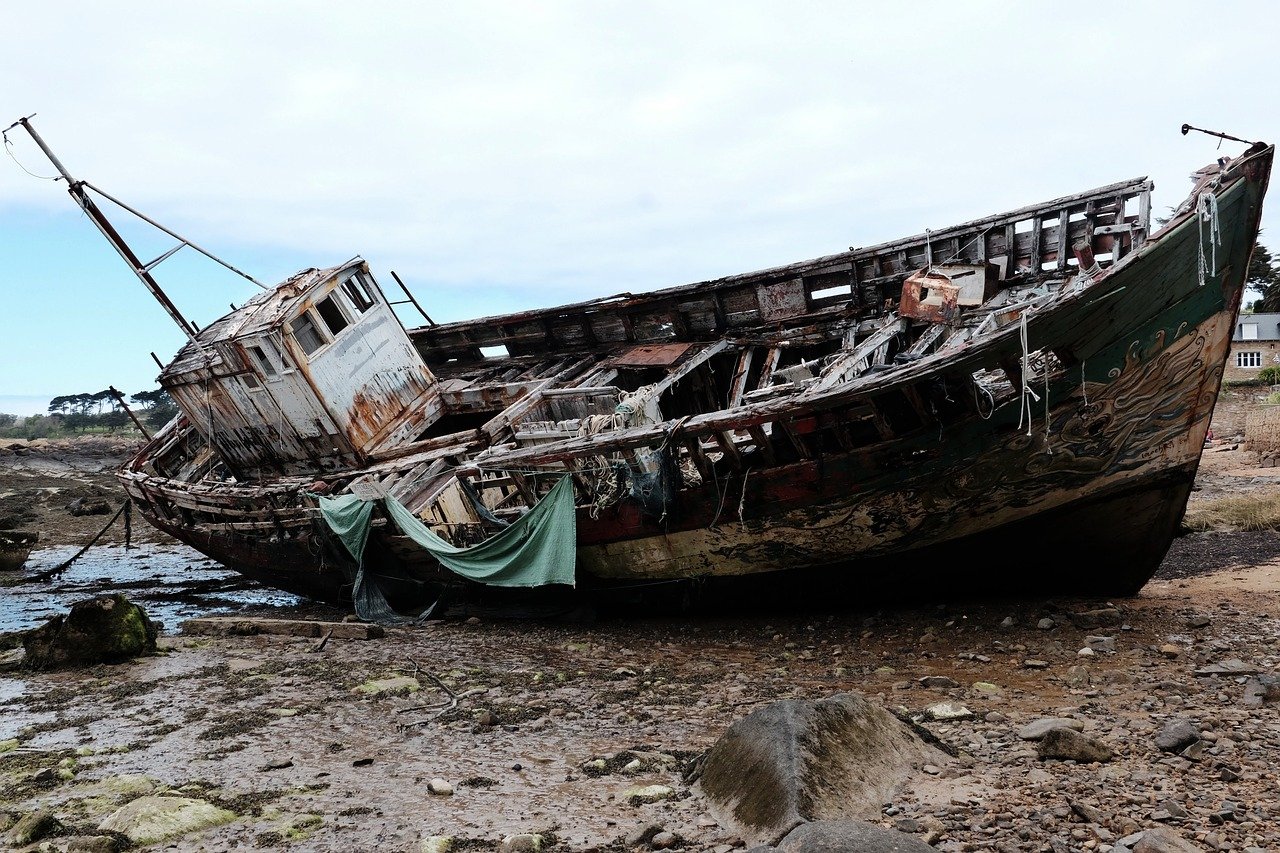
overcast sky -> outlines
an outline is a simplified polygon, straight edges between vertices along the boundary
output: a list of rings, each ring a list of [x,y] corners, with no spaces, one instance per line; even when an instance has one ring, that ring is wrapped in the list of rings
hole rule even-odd
[[[6,4],[0,65],[0,128],[26,114],[73,175],[94,184],[265,282],[360,255],[391,290],[395,270],[437,322],[685,283],[781,264],[921,232],[1132,177],[1153,177],[1157,215],[1183,200],[1192,170],[1245,146],[1178,131],[1183,122],[1269,143],[1279,139],[1280,8],[1271,2],[1135,2],[1077,7],[1045,2],[452,2],[43,2]],[[182,335],[68,197],[50,166],[19,127],[0,166],[0,412],[44,411],[50,397],[117,387],[128,394],[155,388],[156,368],[182,345]],[[185,315],[202,327],[257,290],[185,249],[155,274]],[[173,243],[129,230],[147,261]],[[1264,243],[1279,215],[1273,202],[1264,215]]]

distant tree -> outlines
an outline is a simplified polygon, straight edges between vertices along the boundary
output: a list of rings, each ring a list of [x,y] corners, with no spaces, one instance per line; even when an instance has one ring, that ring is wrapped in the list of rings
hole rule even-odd
[[[129,424],[130,420],[126,414],[118,405],[113,410],[98,416],[97,420],[101,425],[107,427],[110,431],[115,431]]]
[[[116,411],[119,407],[118,401],[109,389],[105,389],[92,395],[92,403],[95,413],[101,413],[105,405],[108,411]]]
[[[67,414],[71,412],[74,404],[74,397],[69,395],[61,395],[53,398],[50,402],[47,409],[48,413],[53,414],[58,413]]]
[[[162,389],[151,392],[141,392],[137,394],[131,395],[131,400],[146,403],[145,412],[145,421],[150,425],[156,428],[162,427],[179,414],[179,410],[169,393]]]
[[[1261,297],[1252,304],[1253,311],[1262,313],[1280,312],[1280,259],[1275,258],[1259,241],[1255,246],[1247,269],[1246,286],[1260,293]]]
[[[0,413],[0,428],[13,426],[17,420],[17,416],[12,414]]]
[[[77,433],[83,432],[85,428],[91,424],[92,420],[90,415],[86,411],[80,410],[67,415],[62,418],[63,425],[67,428]]]

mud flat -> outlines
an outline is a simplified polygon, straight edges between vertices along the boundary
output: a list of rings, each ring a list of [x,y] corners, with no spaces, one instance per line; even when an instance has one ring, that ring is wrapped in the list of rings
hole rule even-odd
[[[621,618],[584,623],[500,620],[459,611],[412,629],[391,627],[372,639],[271,634],[227,636],[189,635],[169,623],[156,656],[81,671],[0,673],[0,827],[36,813],[48,816],[31,849],[117,849],[134,830],[133,846],[169,849],[439,850],[446,835],[461,850],[533,849],[533,834],[551,851],[676,849],[725,853],[747,846],[713,818],[689,770],[730,724],[766,702],[856,691],[920,723],[958,756],[956,767],[924,767],[883,808],[879,822],[945,850],[1054,851],[1137,849],[1280,850],[1277,756],[1280,751],[1280,556],[1272,534],[1200,534],[1179,539],[1157,578],[1132,599],[867,604],[836,613],[795,613],[700,620]],[[1041,758],[1035,724],[1062,719],[1111,751],[1108,760]],[[1268,486],[1237,456],[1206,464],[1200,498]],[[155,803],[183,811],[173,834],[152,843],[127,819]],[[270,614],[339,622],[343,611],[306,606]]]
[[[1125,836],[1163,825],[1201,849],[1275,849],[1280,843],[1280,805],[1275,798],[1280,719],[1254,687],[1280,667],[1280,562],[1151,583],[1137,598],[1121,601],[955,603],[814,617],[742,618],[691,625],[671,620],[632,620],[584,625],[449,619],[363,641],[279,636],[164,636],[159,656],[85,671],[11,675],[0,681],[1,798],[15,814],[48,808],[70,835],[98,835],[106,817],[134,798],[163,792],[212,804],[237,816],[227,822],[165,841],[168,849],[203,850],[297,845],[298,849],[415,850],[431,835],[469,841],[470,849],[495,849],[506,835],[541,833],[563,850],[625,850],[653,824],[676,837],[683,850],[729,851],[742,843],[715,823],[683,771],[730,723],[765,701],[858,691],[913,716],[966,759],[967,766],[918,776],[885,808],[882,821],[949,850],[1108,849]],[[1021,730],[1041,718],[1068,718],[1115,753],[1105,763],[1041,759]],[[1161,749],[1161,733],[1180,720],[1191,726],[1196,748]],[[958,717],[935,721],[927,709],[949,702]]]

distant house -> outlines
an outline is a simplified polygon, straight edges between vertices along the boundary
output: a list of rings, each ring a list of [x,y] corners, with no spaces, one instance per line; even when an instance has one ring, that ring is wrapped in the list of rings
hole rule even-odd
[[[1280,313],[1239,314],[1233,335],[1230,352],[1224,374],[1224,381],[1239,381],[1256,379],[1259,369],[1269,366],[1280,366]]]

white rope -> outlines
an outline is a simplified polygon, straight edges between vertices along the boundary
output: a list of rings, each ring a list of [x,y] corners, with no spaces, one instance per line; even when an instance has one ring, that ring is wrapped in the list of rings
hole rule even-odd
[[[1082,358],[1081,363],[1081,389],[1085,406],[1088,407],[1089,403],[1087,395],[1087,387],[1085,375],[1085,365],[1086,361]]]
[[[1046,451],[1052,455],[1052,450],[1049,443],[1050,439],[1050,423],[1049,384],[1049,366],[1046,358],[1044,366],[1045,424],[1045,429]]]
[[[1213,191],[1206,191],[1199,194],[1196,208],[1199,233],[1199,250],[1198,281],[1200,286],[1205,285],[1207,276],[1217,272],[1216,252],[1217,246],[1221,244],[1217,199]],[[1209,232],[1212,268],[1206,267],[1204,225],[1209,222]]]
[[[1028,378],[1031,367],[1028,340],[1027,315],[1030,311],[1024,310],[1020,317],[1020,341],[1022,349],[1021,362],[1021,383],[1020,416],[1017,428],[1022,429],[1024,418],[1026,422],[1026,434],[1029,438],[1032,434],[1032,401],[1038,402],[1039,398],[1031,387]]]

